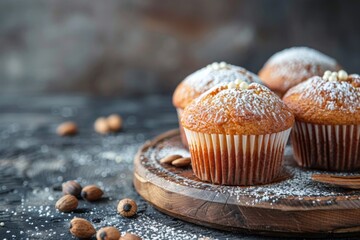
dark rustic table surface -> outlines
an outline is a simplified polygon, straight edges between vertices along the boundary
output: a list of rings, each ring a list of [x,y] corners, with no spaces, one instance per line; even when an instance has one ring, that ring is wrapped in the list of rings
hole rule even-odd
[[[145,202],[136,192],[132,184],[133,159],[138,148],[147,140],[167,130],[177,128],[177,117],[169,96],[155,96],[133,99],[111,99],[76,96],[0,96],[0,239],[73,239],[68,229],[69,221],[74,217],[83,217],[92,222],[96,229],[105,226],[115,226],[123,232],[132,232],[146,239],[271,239],[253,235],[249,235],[220,231],[190,224],[161,213]],[[94,203],[80,201],[78,210],[71,213],[60,213],[53,206],[61,195],[61,183],[72,178],[84,185],[97,183],[106,193],[101,201]],[[124,128],[120,133],[103,136],[95,133],[93,129],[94,120],[100,116],[104,116],[117,112],[124,117]],[[116,207],[119,200],[126,197],[133,198],[138,203],[139,209],[137,216],[133,218],[124,218],[117,214]],[[75,121],[79,127],[79,134],[72,137],[59,137],[55,132],[58,124],[69,120]]]

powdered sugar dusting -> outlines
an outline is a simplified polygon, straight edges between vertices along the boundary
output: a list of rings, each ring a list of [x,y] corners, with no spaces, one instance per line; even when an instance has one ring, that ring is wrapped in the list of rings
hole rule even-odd
[[[356,111],[360,111],[360,88],[353,86],[352,81],[327,81],[320,77],[314,77],[296,86],[289,90],[286,96],[289,96],[293,94],[299,94],[299,101],[306,100],[312,100],[318,107],[323,108],[330,111],[341,111],[355,113]]]
[[[234,126],[240,125],[248,123],[257,124],[259,129],[269,125],[275,124],[282,129],[277,129],[278,132],[289,128],[288,123],[290,118],[293,118],[292,114],[283,102],[279,98],[279,97],[264,86],[256,83],[253,83],[249,85],[248,89],[234,88],[230,89],[223,85],[209,90],[193,101],[185,110],[183,116],[184,126],[191,129],[191,126],[202,127],[199,125],[206,125],[207,129],[213,125],[218,125],[230,123]],[[273,129],[264,129],[264,132],[271,132]],[[267,124],[271,122],[273,124]]]
[[[335,67],[337,63],[336,60],[316,50],[306,47],[293,47],[291,48],[285,49],[279,52],[278,52],[271,57],[266,64],[275,64],[273,65],[281,64],[289,62],[296,62],[304,64],[302,65],[313,64],[318,65],[318,64],[326,66],[331,66]]]
[[[336,60],[316,50],[306,47],[294,47],[287,49],[283,50],[275,54],[269,59],[265,65],[269,65],[276,66],[271,73],[272,77],[277,77],[290,78],[290,80],[299,79],[298,83],[299,82],[308,78],[314,76],[321,74],[326,70],[337,70],[337,64]],[[283,83],[285,88],[291,87],[293,85],[292,81],[284,81]]]
[[[227,64],[226,67],[221,68],[217,69],[214,69],[210,67],[205,67],[195,72],[187,77],[184,82],[188,85],[192,87],[195,91],[200,93],[204,92],[213,87],[222,83],[229,83],[239,79],[248,83],[256,82],[261,84],[261,81],[258,76],[252,73],[241,67],[233,65]]]

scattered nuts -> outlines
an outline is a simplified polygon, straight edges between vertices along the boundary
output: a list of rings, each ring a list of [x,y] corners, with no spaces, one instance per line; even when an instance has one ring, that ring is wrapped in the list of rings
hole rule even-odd
[[[70,221],[70,231],[73,236],[80,238],[91,238],[96,232],[95,228],[93,226],[90,222],[85,219],[81,218],[76,218],[76,217]]]
[[[218,70],[220,67],[219,63],[215,62],[211,64],[211,65],[214,70]]]
[[[332,72],[328,70],[327,69],[324,73],[324,76],[328,76],[329,77],[330,76]]]
[[[65,122],[61,124],[60,124],[57,129],[57,134],[61,136],[66,136],[75,135],[77,132],[77,125],[73,122]]]
[[[95,131],[101,134],[107,134],[111,132],[115,132],[119,131],[122,127],[122,121],[123,123],[121,116],[120,116],[116,114],[112,114],[106,118],[102,117],[99,118],[95,121],[94,126]]]
[[[243,81],[241,79],[237,79],[233,82],[237,85],[240,85]]]
[[[110,132],[110,128],[108,124],[107,119],[103,117],[98,118],[95,122],[94,125],[94,127],[95,131],[101,134],[106,134]]]
[[[159,162],[163,164],[170,164],[175,160],[183,157],[180,155],[169,155],[169,156],[162,158]]]
[[[111,114],[113,115],[108,116],[107,120],[107,124],[109,127],[111,131],[116,132],[120,130],[122,126],[122,121],[123,123],[121,116],[120,116],[116,114]]]
[[[330,76],[333,76],[337,78],[338,77],[338,73],[336,72],[332,72]]]
[[[119,230],[114,227],[104,227],[97,231],[97,232],[96,236],[97,240],[119,240],[120,236],[121,238],[121,232],[120,234]]]
[[[221,68],[225,68],[227,65],[227,63],[223,61],[219,63],[219,67]]]
[[[162,158],[159,162],[162,164],[171,164],[176,167],[184,167],[190,165],[191,162],[191,158],[187,157],[185,158],[180,155],[169,155],[169,156]]]
[[[82,188],[80,184],[78,182],[71,180],[72,181],[68,181],[62,184],[62,191],[64,195],[68,194],[72,195],[76,197],[80,197],[81,192]]]
[[[338,73],[338,78],[341,80],[347,80],[348,76],[347,72],[343,70],[340,70]]]
[[[56,209],[57,209],[61,212],[70,212],[76,209],[78,205],[78,200],[75,196],[71,195],[65,195],[59,199],[56,203],[55,205]]]
[[[130,233],[127,233],[118,240],[141,240],[141,237],[138,236],[134,234]]]
[[[241,82],[239,85],[240,88],[243,89],[247,89],[249,85],[250,84],[248,84],[245,82]]]
[[[333,82],[340,80],[341,81],[346,81],[348,79],[348,75],[346,71],[342,70],[341,70],[337,72],[325,71],[325,72],[323,76],[323,79],[327,81],[327,80]]]
[[[173,161],[172,164],[173,165],[177,167],[184,167],[190,165],[191,161],[191,158],[187,157],[185,158],[181,158]]]
[[[337,81],[337,77],[332,75],[327,79],[331,82],[336,82]]]
[[[228,89],[235,89],[236,88],[236,84],[233,82],[231,82],[227,85]]]
[[[94,185],[88,185],[83,188],[81,192],[81,197],[86,200],[89,201],[94,201],[98,200],[102,197],[103,193],[103,192],[98,186]]]
[[[135,215],[137,211],[137,206],[136,202],[131,199],[125,198],[120,201],[117,207],[118,214],[119,212],[121,216],[127,217],[131,217]]]

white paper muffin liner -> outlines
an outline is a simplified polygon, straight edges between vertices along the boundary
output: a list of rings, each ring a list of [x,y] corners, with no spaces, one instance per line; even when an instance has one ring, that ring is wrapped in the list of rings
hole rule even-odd
[[[282,168],[284,149],[290,133],[291,128],[281,132],[263,135],[236,135],[214,134],[205,134],[189,130],[184,128],[188,140],[189,148],[191,155],[192,167],[195,174],[201,180],[217,184],[232,185],[252,185],[270,183],[278,176]]]
[[[294,153],[294,157],[300,167],[319,169],[331,171],[352,171],[360,168],[360,125],[320,125],[296,121],[291,137]]]
[[[180,132],[181,140],[183,144],[186,148],[188,148],[188,144],[185,132],[184,133],[184,129],[181,123],[181,118],[183,111],[184,110],[180,108],[176,108],[178,117],[179,124],[179,128]]]

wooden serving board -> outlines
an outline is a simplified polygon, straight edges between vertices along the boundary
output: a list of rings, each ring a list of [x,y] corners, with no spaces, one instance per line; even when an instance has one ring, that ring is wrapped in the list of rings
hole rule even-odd
[[[197,224],[214,228],[233,231],[242,231],[259,234],[264,234],[280,236],[304,236],[319,237],[360,235],[360,190],[346,190],[317,183],[311,180],[311,175],[320,171],[308,171],[300,169],[293,164],[292,153],[290,146],[285,151],[285,160],[284,173],[277,182],[268,185],[248,187],[214,185],[202,182],[194,176],[190,167],[184,169],[158,163],[160,159],[170,154],[180,154],[184,156],[190,156],[189,152],[182,147],[178,130],[172,130],[160,135],[151,141],[145,143],[139,150],[135,158],[134,181],[135,188],[140,195],[160,211],[177,218]]]

